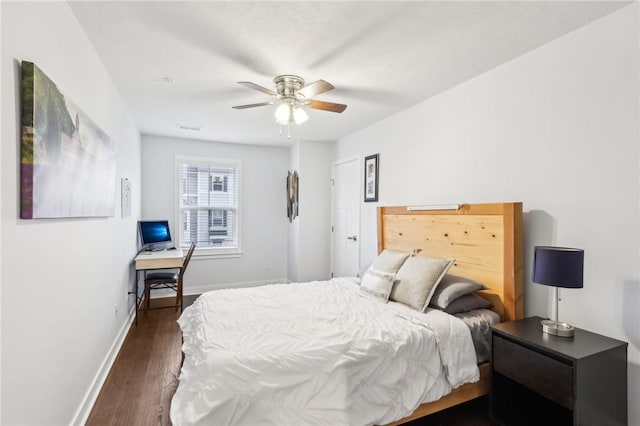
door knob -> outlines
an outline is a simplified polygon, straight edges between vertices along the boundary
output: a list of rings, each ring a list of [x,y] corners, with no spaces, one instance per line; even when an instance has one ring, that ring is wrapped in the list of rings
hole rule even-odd
[[[354,236],[347,237],[347,239],[355,241],[357,241],[357,236],[354,235]]]

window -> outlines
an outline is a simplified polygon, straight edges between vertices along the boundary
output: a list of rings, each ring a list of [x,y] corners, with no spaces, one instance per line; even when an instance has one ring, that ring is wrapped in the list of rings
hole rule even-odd
[[[240,162],[236,160],[204,159],[199,158],[177,158],[177,173],[178,185],[177,204],[178,208],[177,215],[181,222],[178,228],[182,231],[178,237],[181,247],[188,247],[192,242],[196,242],[199,253],[207,252],[212,255],[240,253],[239,198]]]

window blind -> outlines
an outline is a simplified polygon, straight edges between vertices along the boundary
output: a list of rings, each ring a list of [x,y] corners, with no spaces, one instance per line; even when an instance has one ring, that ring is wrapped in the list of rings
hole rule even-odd
[[[177,185],[179,236],[180,247],[188,247],[192,242],[196,242],[198,249],[208,248],[214,250],[218,249],[222,252],[231,252],[239,250],[239,208],[238,204],[240,187],[240,161],[230,160],[202,159],[177,159]]]

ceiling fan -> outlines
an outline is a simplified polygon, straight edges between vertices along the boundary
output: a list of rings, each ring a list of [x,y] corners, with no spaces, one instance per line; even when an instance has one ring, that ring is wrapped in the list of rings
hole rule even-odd
[[[237,106],[233,106],[234,109],[244,109],[269,105],[279,104],[275,112],[276,122],[282,125],[288,125],[292,122],[300,124],[307,120],[308,116],[303,108],[310,108],[339,113],[341,113],[346,109],[347,105],[310,99],[314,96],[334,89],[333,85],[323,80],[316,81],[305,86],[305,82],[301,77],[293,75],[281,75],[274,78],[275,91],[251,82],[246,82],[242,81],[237,83],[247,87],[262,92],[275,98],[271,101]]]

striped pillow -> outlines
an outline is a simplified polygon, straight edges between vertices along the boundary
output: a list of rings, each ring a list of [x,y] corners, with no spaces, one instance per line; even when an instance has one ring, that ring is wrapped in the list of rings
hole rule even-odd
[[[395,280],[395,273],[392,273],[378,270],[370,267],[365,274],[360,285],[360,291],[364,296],[383,303],[387,303]]]

